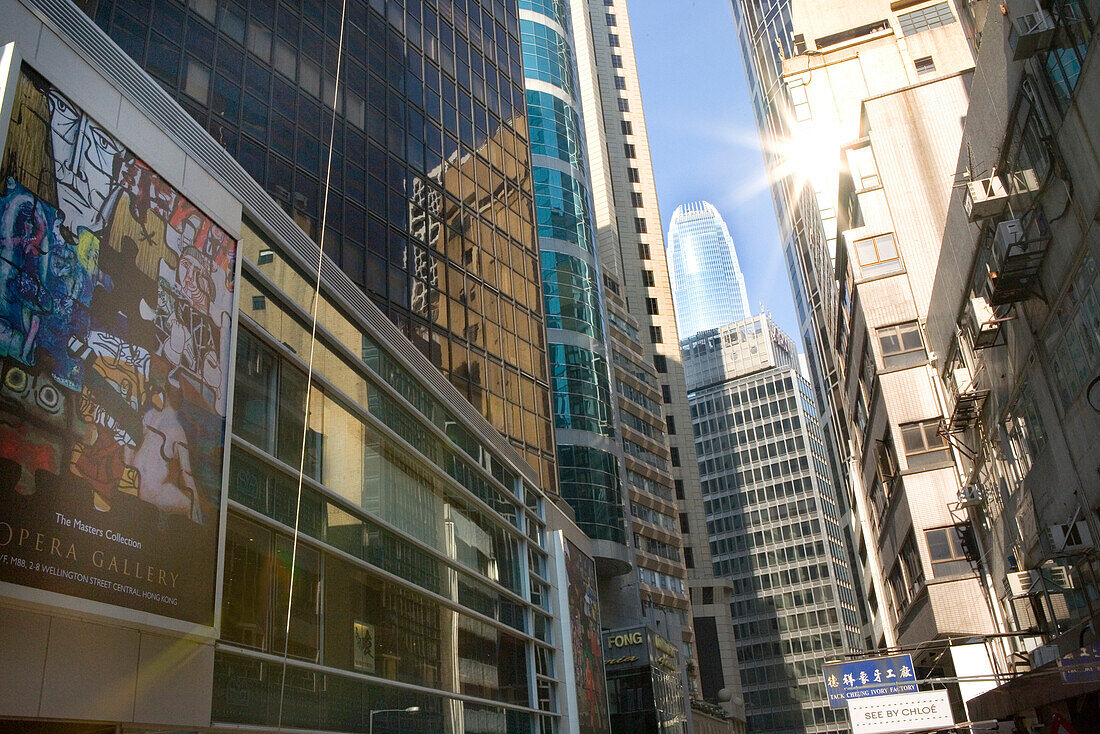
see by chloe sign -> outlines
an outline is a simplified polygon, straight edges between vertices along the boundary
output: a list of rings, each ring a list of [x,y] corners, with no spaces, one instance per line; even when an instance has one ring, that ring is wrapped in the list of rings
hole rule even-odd
[[[643,643],[643,633],[640,631],[634,631],[632,632],[622,633],[610,635],[607,642],[609,648],[620,648]]]
[[[947,691],[931,691],[921,693],[854,699],[848,701],[849,714],[854,734],[893,734],[899,732],[915,732],[952,726],[954,722]]]

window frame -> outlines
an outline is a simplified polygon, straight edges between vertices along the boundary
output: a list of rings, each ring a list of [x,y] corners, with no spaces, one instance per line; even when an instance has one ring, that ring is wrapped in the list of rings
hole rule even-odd
[[[927,352],[918,320],[912,320],[874,328],[874,330],[883,369],[889,370],[906,368],[925,364],[927,360]],[[893,338],[898,343],[898,350],[888,352],[884,340]],[[906,336],[916,335],[919,346],[911,345],[906,347]]]
[[[866,279],[890,276],[903,272],[904,268],[897,244],[897,239],[893,231],[859,239],[852,242],[852,247],[855,261],[858,265],[861,279]],[[864,262],[862,246],[867,243],[871,243],[876,259]],[[880,243],[885,243],[888,239],[894,254],[888,257],[884,257]]]
[[[939,432],[941,421],[940,417],[903,423],[898,426],[902,441],[902,447],[908,468],[913,469],[929,468],[952,462],[950,446],[946,440]],[[922,447],[910,451],[908,444],[907,436],[918,435],[921,439]],[[938,445],[934,445],[929,442],[929,436],[933,436],[938,440]],[[913,433],[914,428],[918,433]]]

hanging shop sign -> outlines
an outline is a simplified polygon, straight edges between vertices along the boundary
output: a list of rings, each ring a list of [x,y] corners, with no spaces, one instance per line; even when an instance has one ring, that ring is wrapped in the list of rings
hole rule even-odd
[[[915,693],[848,700],[848,705],[853,734],[892,734],[904,732],[918,732],[954,726],[954,721],[947,691],[930,691]]]
[[[824,675],[831,708],[846,708],[849,700],[854,699],[894,695],[917,691],[915,671],[911,655],[906,654],[824,664]]]

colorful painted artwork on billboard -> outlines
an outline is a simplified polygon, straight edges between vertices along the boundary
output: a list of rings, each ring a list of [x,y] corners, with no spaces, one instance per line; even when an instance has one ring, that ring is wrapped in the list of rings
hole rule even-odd
[[[568,601],[571,628],[575,678],[577,691],[580,730],[581,734],[604,734],[610,731],[610,726],[595,570],[592,560],[572,543],[566,540],[565,549],[566,571],[569,582]]]
[[[212,626],[236,242],[63,94],[27,69],[20,75],[0,176],[0,580],[205,625]]]

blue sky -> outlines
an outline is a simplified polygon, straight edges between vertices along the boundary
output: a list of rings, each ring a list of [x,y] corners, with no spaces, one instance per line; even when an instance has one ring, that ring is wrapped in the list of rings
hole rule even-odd
[[[679,204],[703,198],[715,205],[727,222],[737,250],[753,311],[758,312],[762,301],[779,325],[798,340],[797,323],[787,273],[783,262],[771,196],[765,184],[763,164],[729,0],[630,0],[629,10],[662,220],[666,231],[673,211]]]

